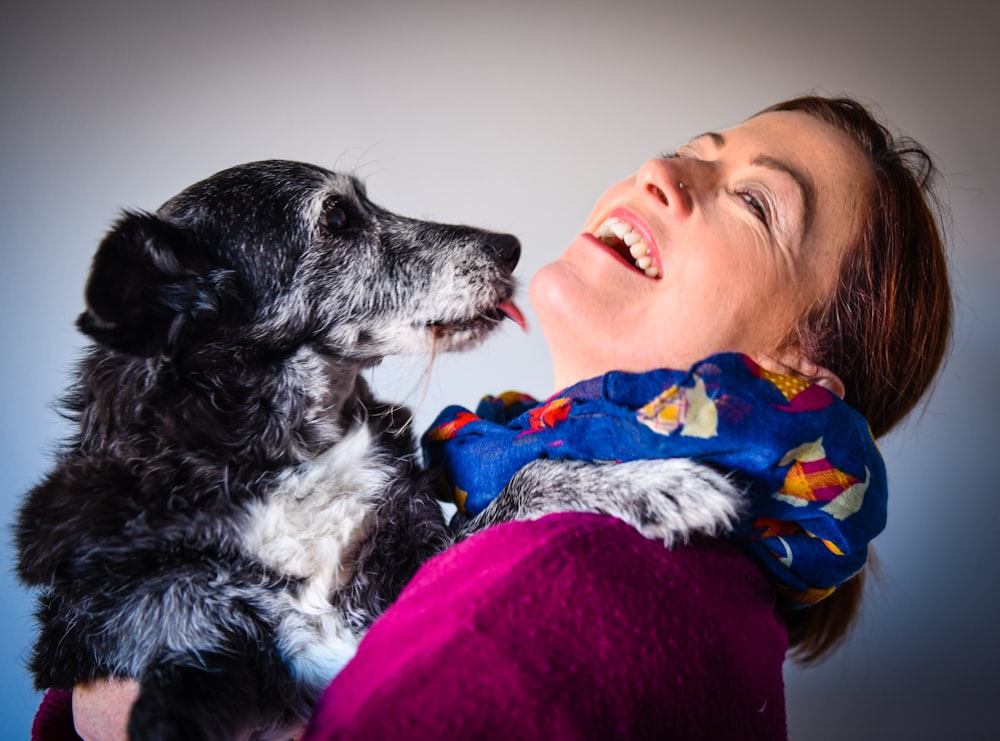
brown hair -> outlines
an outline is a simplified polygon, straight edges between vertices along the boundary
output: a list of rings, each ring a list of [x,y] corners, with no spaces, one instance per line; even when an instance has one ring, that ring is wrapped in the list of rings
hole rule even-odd
[[[809,96],[778,103],[761,112],[798,111],[814,116],[848,135],[866,156],[876,181],[857,236],[844,255],[834,293],[827,303],[808,312],[793,338],[808,359],[836,373],[845,385],[845,400],[866,417],[876,438],[886,433],[914,408],[934,380],[947,351],[951,331],[952,305],[947,262],[938,221],[943,212],[932,188],[938,172],[927,150],[908,138],[895,135],[864,106],[854,99]],[[820,658],[842,642],[858,610],[864,583],[864,570],[823,601],[809,609],[783,612],[793,656],[804,663]]]

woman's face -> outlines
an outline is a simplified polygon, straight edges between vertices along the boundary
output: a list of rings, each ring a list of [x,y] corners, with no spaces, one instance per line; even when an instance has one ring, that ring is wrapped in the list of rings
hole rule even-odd
[[[779,349],[809,308],[828,299],[836,282],[842,255],[860,229],[862,206],[873,182],[872,169],[850,138],[824,122],[800,111],[761,114],[728,131],[698,136],[671,156],[647,161],[635,174],[611,188],[599,199],[582,233],[555,262],[543,267],[531,280],[530,295],[552,352],[558,387],[612,370],[643,371],[661,367],[683,368],[718,351],[742,351],[767,366],[799,371],[802,360]]]

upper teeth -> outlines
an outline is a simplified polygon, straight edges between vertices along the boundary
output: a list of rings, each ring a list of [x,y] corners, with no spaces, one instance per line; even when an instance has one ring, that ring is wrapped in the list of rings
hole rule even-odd
[[[619,241],[624,242],[638,269],[645,273],[648,277],[657,278],[660,274],[659,268],[654,265],[649,246],[638,232],[628,223],[616,217],[610,217],[600,225],[595,234],[598,239],[610,246],[614,246]]]

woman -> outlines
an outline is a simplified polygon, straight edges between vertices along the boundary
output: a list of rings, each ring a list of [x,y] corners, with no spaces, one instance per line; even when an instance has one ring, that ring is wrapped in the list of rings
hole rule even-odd
[[[863,107],[850,100],[808,97],[778,104],[727,131],[699,136],[674,154],[650,161],[599,199],[582,235],[532,279],[531,298],[552,352],[557,388],[615,371],[685,368],[717,352],[740,351],[764,369],[800,378],[831,390],[866,417],[875,436],[883,435],[910,411],[930,384],[946,352],[951,309],[946,262],[929,195],[932,166],[920,147],[893,138]],[[774,617],[775,588],[743,553],[723,541],[703,540],[669,551],[611,519],[577,514],[503,525],[480,534],[430,563],[365,639],[358,655],[325,694],[308,735],[315,738],[607,737],[780,738],[785,734],[781,668],[787,647],[806,662],[824,655],[841,641],[855,616],[863,580],[861,572],[812,608],[795,610],[779,605],[780,622]],[[78,725],[97,728],[103,714],[94,710],[115,691],[82,689],[77,694]],[[600,239],[610,232],[624,238],[628,252]]]
[[[763,365],[815,381],[835,391],[866,418],[875,437],[883,436],[915,406],[941,367],[951,327],[951,301],[947,265],[930,190],[934,170],[928,155],[914,142],[895,139],[863,106],[851,100],[807,97],[776,104],[725,135],[704,134],[669,157],[647,162],[635,175],[610,189],[595,208],[584,230],[592,234],[615,208],[627,205],[648,216],[650,230],[666,242],[649,251],[657,281],[638,279],[583,235],[533,279],[531,296],[552,352],[558,387],[614,369],[682,368],[719,350],[742,350]],[[787,616],[792,646],[806,659],[816,659],[841,640],[857,607],[862,580],[860,576],[819,609]]]
[[[658,280],[647,280],[617,268],[617,262],[582,235],[557,262],[543,268],[533,280],[531,296],[552,352],[558,387],[611,370],[645,370],[656,367],[684,368],[718,350],[742,350],[763,365],[815,381],[835,391],[868,420],[875,438],[884,435],[913,408],[935,377],[946,350],[951,324],[951,301],[946,261],[929,189],[934,171],[929,157],[916,143],[895,139],[857,102],[808,97],[774,105],[722,137],[714,133],[699,137],[672,156],[648,162],[632,177],[609,190],[595,208],[584,230],[592,234],[617,206],[630,206],[649,217],[649,229],[665,242],[649,252]],[[789,616],[792,646],[806,658],[816,658],[837,643],[848,627],[861,591],[861,577],[821,609]]]

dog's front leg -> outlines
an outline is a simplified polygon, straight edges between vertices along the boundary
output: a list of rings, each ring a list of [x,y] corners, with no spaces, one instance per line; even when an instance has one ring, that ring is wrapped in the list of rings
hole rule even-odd
[[[744,491],[726,476],[707,466],[688,459],[643,460],[614,464],[604,464],[582,461],[541,459],[528,464],[515,475],[501,493],[481,514],[458,525],[459,538],[465,537],[488,526],[509,520],[533,519],[555,512],[593,512],[618,517],[634,527],[647,537],[663,541],[668,546],[687,541],[694,534],[719,535],[731,529],[743,510],[746,502]]]

